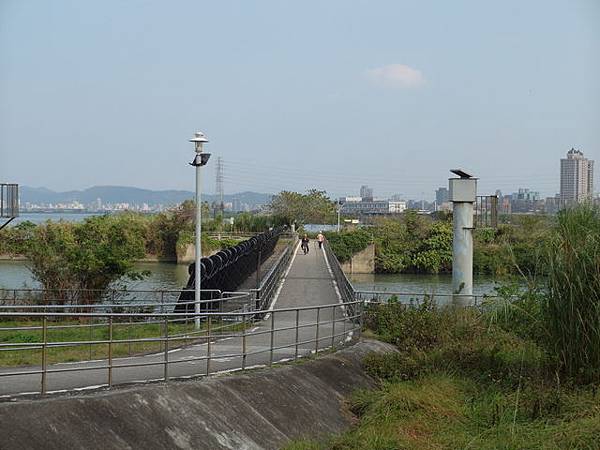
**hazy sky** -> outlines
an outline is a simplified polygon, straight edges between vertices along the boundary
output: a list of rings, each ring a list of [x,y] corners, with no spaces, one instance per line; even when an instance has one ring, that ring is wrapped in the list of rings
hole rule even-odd
[[[399,193],[409,198],[433,197],[433,188],[447,185],[448,168],[465,167],[480,177],[480,194],[528,187],[550,196],[559,189],[559,160],[573,145],[591,159],[600,159],[600,0],[404,1],[126,1],[0,0],[0,181],[65,190],[111,184],[160,189],[194,189],[192,146],[187,141],[196,129],[206,132],[213,158],[205,170],[205,190],[214,192],[216,156],[224,158],[225,192],[324,189],[333,195],[357,194],[361,183],[373,186],[376,196]]]

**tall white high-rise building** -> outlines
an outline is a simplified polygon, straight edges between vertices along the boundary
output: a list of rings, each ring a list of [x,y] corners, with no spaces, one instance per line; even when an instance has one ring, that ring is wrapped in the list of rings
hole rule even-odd
[[[593,194],[593,171],[594,161],[586,159],[581,151],[572,148],[567,154],[567,158],[561,159],[561,174],[560,195],[561,203],[566,204],[577,202],[581,202],[592,198]]]

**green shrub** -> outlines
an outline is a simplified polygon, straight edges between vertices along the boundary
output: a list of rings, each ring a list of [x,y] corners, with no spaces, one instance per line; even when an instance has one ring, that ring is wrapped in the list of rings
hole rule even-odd
[[[366,229],[359,229],[351,231],[345,231],[338,233],[327,233],[326,237],[329,244],[338,261],[343,262],[350,260],[353,255],[365,249],[372,241],[372,236]]]
[[[402,351],[415,350],[422,351],[431,349],[446,338],[448,330],[447,323],[453,314],[449,308],[439,308],[432,302],[426,298],[421,304],[416,307],[393,302],[388,304],[374,304],[369,307],[365,315],[364,325],[378,335],[382,340],[394,344]]]

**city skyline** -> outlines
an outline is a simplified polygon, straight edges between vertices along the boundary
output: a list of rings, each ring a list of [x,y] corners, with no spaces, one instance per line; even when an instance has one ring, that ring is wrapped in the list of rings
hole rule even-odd
[[[442,185],[433,183],[430,189],[425,188],[418,193],[410,194],[403,194],[402,185],[398,184],[397,189],[389,188],[390,184],[384,184],[384,189],[378,190],[372,186],[381,186],[377,179],[369,180],[362,176],[360,188],[353,188],[349,191],[342,191],[328,190],[322,185],[311,185],[300,191],[304,192],[313,189],[325,190],[332,199],[356,194],[362,197],[372,197],[378,199],[392,199],[396,197],[405,200],[424,200],[432,202],[436,200],[436,192]],[[536,190],[542,197],[552,197],[561,193],[563,166],[565,159],[561,158],[555,183],[558,187],[553,193],[551,189],[541,189],[535,184],[535,180],[524,179],[517,182],[506,182],[496,183],[495,189],[489,180],[479,179],[479,186],[483,185],[487,190],[478,190],[479,195],[493,195],[495,191],[514,192],[525,187]],[[227,187],[227,177],[223,175],[225,165],[221,158],[221,164],[216,166],[217,171],[221,171],[221,185],[226,193],[230,196],[240,192],[232,192]],[[590,179],[591,197],[597,196],[598,192],[593,190],[593,160],[589,158],[583,158],[587,161],[591,161]],[[210,187],[205,179],[206,195],[213,196],[220,195],[214,185]],[[142,186],[126,186],[121,186],[136,189],[149,189]],[[268,194],[275,194],[283,190],[290,190],[283,187]],[[575,151],[582,154],[584,153],[572,147],[568,153]],[[52,189],[47,186],[35,186],[34,188]],[[151,189],[157,191],[166,191],[174,189]],[[257,192],[251,189],[247,191]],[[82,189],[90,188],[86,186]]]
[[[582,149],[591,160],[600,157],[600,80],[599,42],[600,4],[594,0],[509,1],[498,4],[390,1],[349,5],[341,1],[294,4],[234,2],[230,4],[184,1],[168,5],[157,2],[75,2],[66,0],[21,2],[8,0],[0,5],[0,153],[1,180],[66,190],[101,184],[138,186],[155,189],[192,189],[194,176],[188,165],[194,153],[187,139],[197,130],[204,131],[210,140],[206,150],[216,156],[205,169],[205,191],[214,189],[216,157],[223,157],[225,192],[325,189],[333,198],[354,190],[354,186],[367,183],[382,196],[433,197],[433,189],[446,183],[449,168],[463,167],[479,177],[481,193],[532,186],[546,196],[559,192],[557,160],[571,147]]]

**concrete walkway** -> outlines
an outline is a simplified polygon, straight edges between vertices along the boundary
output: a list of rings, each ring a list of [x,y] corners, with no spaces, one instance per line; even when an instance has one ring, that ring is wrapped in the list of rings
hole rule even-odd
[[[317,310],[266,313],[265,318],[246,331],[246,337],[237,332],[232,336],[221,338],[211,335],[210,348],[211,359],[209,370],[210,374],[262,366],[309,355],[315,351],[341,345],[357,335],[350,330],[358,325],[344,318],[345,308],[341,307],[330,307]],[[272,309],[304,307],[317,307],[321,305],[339,305],[341,301],[323,250],[319,250],[315,241],[306,256],[297,248],[287,273],[273,302]],[[47,367],[53,372],[47,373],[47,391],[52,392],[99,388],[108,384],[108,369],[99,367],[108,365],[106,360],[56,364]],[[164,379],[165,352],[113,359],[112,384],[135,383]],[[168,352],[168,378],[187,378],[207,374],[207,360],[194,360],[208,355],[208,341],[197,344],[173,349]],[[0,396],[40,393],[41,374],[0,377]],[[19,371],[40,370],[40,367],[28,367],[0,369],[0,373]],[[140,367],[117,367],[129,364],[147,364]],[[246,347],[246,357],[239,356]],[[64,371],[75,367],[78,371]]]

